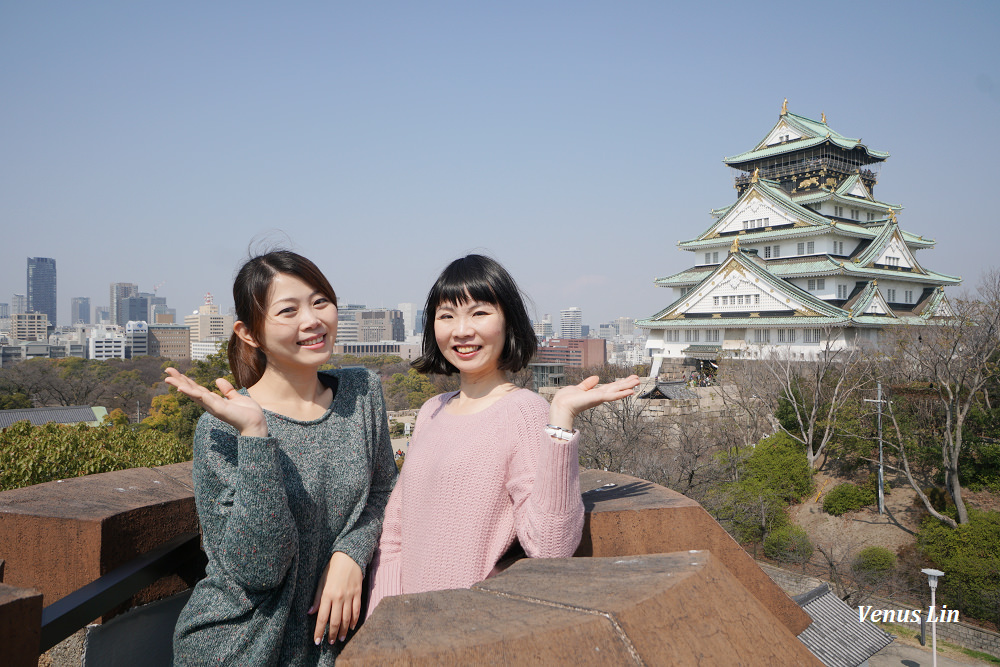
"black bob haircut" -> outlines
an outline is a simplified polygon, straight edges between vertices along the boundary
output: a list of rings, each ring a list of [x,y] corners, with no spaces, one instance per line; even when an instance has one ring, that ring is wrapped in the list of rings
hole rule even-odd
[[[446,267],[430,290],[424,309],[425,320],[421,356],[412,362],[412,366],[421,373],[451,375],[458,372],[457,368],[446,360],[436,343],[434,326],[436,309],[443,303],[462,304],[470,300],[497,306],[503,314],[505,323],[504,347],[499,360],[499,369],[514,372],[520,371],[527,366],[537,350],[537,339],[528,316],[520,290],[506,269],[491,258],[474,253],[455,260]]]

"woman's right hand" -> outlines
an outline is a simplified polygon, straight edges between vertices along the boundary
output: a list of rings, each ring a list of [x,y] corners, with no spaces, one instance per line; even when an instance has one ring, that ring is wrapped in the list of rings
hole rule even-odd
[[[263,411],[259,404],[247,395],[240,394],[230,382],[222,378],[216,379],[216,385],[222,393],[222,396],[211,391],[173,368],[166,368],[167,376],[165,382],[191,398],[212,415],[236,428],[241,435],[263,437],[267,436],[267,425]]]

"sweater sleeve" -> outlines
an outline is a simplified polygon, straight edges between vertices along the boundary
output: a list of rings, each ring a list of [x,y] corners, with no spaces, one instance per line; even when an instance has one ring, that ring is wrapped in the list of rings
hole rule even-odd
[[[351,557],[364,571],[372,557],[382,529],[384,512],[398,474],[392,451],[387,415],[380,381],[374,373],[367,371],[365,381],[367,382],[365,420],[369,440],[368,447],[372,474],[366,504],[354,525],[336,540],[332,551],[340,551]]]
[[[536,395],[533,400],[515,403],[516,411],[509,419],[510,456],[506,486],[513,502],[516,532],[521,545],[529,557],[571,557],[582,538],[584,510],[580,489],[579,474],[578,433],[569,441],[556,440],[544,433],[548,415],[548,404]]]
[[[402,594],[401,543],[401,488],[397,485],[390,497],[386,509],[381,538],[372,560],[371,575],[368,582],[370,594],[367,616],[371,614],[382,598]]]
[[[234,429],[206,413],[198,422],[194,439],[194,481],[196,501],[206,550],[218,566],[235,582],[249,591],[265,591],[281,585],[298,550],[298,536],[286,497],[282,471],[277,453],[277,439],[272,437],[246,437],[237,435]]]

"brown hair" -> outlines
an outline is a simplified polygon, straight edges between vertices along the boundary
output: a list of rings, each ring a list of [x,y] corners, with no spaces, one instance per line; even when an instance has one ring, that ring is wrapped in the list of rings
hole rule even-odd
[[[237,388],[253,386],[261,377],[267,365],[266,353],[261,337],[268,304],[269,291],[275,275],[282,274],[295,276],[331,300],[337,306],[336,294],[325,276],[312,261],[293,252],[285,250],[276,250],[250,259],[240,268],[234,281],[233,294],[237,319],[245,325],[249,334],[257,344],[256,348],[248,344],[233,332],[228,345],[228,357],[230,368],[235,378]]]

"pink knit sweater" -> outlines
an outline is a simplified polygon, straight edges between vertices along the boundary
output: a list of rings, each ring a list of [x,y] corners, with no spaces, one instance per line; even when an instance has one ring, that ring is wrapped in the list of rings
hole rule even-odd
[[[512,392],[477,414],[453,415],[444,408],[455,392],[439,395],[425,402],[419,413],[403,469],[388,502],[381,538],[374,557],[369,614],[384,596],[468,587],[490,575],[497,562],[517,537],[526,554],[532,557],[570,557],[581,540],[584,512],[579,486],[578,435],[568,442],[558,441],[543,433],[549,416],[549,403],[532,391],[523,389]]]

